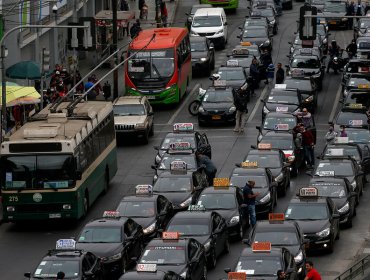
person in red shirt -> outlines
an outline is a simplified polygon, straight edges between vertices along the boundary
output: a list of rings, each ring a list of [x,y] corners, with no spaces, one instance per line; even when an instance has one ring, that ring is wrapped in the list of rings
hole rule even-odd
[[[300,127],[300,131],[302,135],[302,145],[304,150],[305,160],[309,169],[313,168],[314,164],[314,137],[311,131],[306,129],[303,124]]]
[[[321,280],[321,276],[320,275],[317,271],[318,270],[314,269],[313,264],[311,261],[307,261],[306,264],[306,269],[307,273],[305,278],[303,279],[306,280]]]

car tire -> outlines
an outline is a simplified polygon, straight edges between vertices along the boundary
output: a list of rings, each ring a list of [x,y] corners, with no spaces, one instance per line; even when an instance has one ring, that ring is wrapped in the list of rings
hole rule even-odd
[[[208,267],[213,269],[214,268],[216,267],[217,263],[217,258],[216,254],[215,249],[212,249],[212,250],[209,257],[207,261]]]
[[[153,136],[154,134],[154,124],[153,122],[149,132],[149,136]]]
[[[241,222],[239,229],[238,235],[236,236],[236,240],[238,240],[238,241],[243,239],[244,235],[244,232],[242,223]]]
[[[121,261],[121,275],[125,274],[126,272],[126,265],[127,267],[126,262],[125,255],[123,255]]]

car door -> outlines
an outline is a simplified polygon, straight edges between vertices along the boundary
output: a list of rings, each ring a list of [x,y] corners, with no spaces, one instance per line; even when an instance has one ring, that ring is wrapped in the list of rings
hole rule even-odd
[[[225,227],[226,225],[224,220],[218,213],[214,213],[212,221],[212,234],[214,234],[214,236],[216,244],[216,256],[218,256],[223,253],[224,248],[225,240],[227,237],[227,235],[225,233]]]
[[[137,231],[137,229],[135,229],[135,225],[133,221],[134,220],[128,219],[127,220],[124,225],[125,243],[125,247],[124,252],[125,250],[127,257],[128,255],[128,261],[133,257],[139,257],[138,251],[142,251],[139,248],[137,240],[135,240],[135,234]]]
[[[148,100],[145,100],[145,108],[147,112],[148,119],[149,125],[149,127],[150,129],[153,124],[154,117],[153,110]]]
[[[100,269],[100,262],[98,258],[94,255],[93,254],[88,252],[89,253],[86,253],[85,257],[90,266],[91,266],[90,271],[92,274],[92,279],[99,279],[98,276],[101,272]]]
[[[336,219],[333,217],[335,213],[335,206],[333,202],[330,198],[327,199],[328,203],[328,208],[330,217],[330,221],[331,225],[330,224],[331,230],[334,234],[334,239],[337,235],[339,230],[339,219]]]
[[[198,266],[199,262],[196,259],[196,251],[197,249],[193,240],[191,238],[188,243],[188,253],[189,271],[190,279],[199,279],[199,274],[198,270],[199,270]]]
[[[243,223],[245,219],[244,218],[243,211],[241,205],[244,203],[242,189],[238,187],[236,187],[236,197],[237,205],[239,213],[239,221],[241,221],[242,226],[244,226]],[[247,218],[246,220],[248,220]]]
[[[94,279],[90,276],[87,276],[92,272],[93,266],[93,265],[94,264],[90,263],[90,259],[87,256],[89,255],[87,254],[83,256],[82,263],[82,271],[83,279]]]
[[[195,240],[191,240],[192,246],[194,246],[195,250],[194,260],[196,264],[195,267],[195,273],[196,277],[191,279],[202,279],[204,267],[206,266],[203,245],[199,243],[199,242]]]

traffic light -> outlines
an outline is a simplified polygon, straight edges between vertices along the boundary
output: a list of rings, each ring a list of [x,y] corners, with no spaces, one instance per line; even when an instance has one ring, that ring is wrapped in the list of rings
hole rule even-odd
[[[50,51],[46,50],[46,48],[43,48],[42,51],[42,72],[45,73],[49,71],[50,69]]]
[[[316,39],[317,27],[317,18],[315,17],[309,18],[311,17],[305,17],[305,15],[317,15],[317,9],[315,6],[311,6],[307,4],[304,4],[300,9],[299,31],[299,38],[302,40],[314,40]]]

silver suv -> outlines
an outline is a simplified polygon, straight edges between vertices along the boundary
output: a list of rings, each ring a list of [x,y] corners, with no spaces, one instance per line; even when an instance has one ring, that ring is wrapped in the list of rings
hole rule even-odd
[[[134,136],[142,139],[143,143],[147,145],[149,137],[154,134],[154,121],[153,123],[154,115],[153,110],[149,102],[145,96],[122,96],[115,100],[113,104],[114,118],[115,128],[117,136],[118,137],[122,135],[127,136]]]

